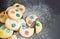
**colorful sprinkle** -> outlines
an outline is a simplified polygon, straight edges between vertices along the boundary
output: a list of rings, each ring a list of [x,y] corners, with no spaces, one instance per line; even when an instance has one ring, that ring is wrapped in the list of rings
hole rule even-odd
[[[3,26],[2,29],[3,30],[5,30],[7,28]]]
[[[11,25],[14,29],[16,26],[16,24],[14,23]]]
[[[30,20],[27,22],[30,24],[33,22]]]
[[[7,29],[6,32],[9,33],[11,31]]]
[[[30,19],[34,19],[34,17],[32,16],[30,16]]]
[[[0,36],[3,35],[3,32],[0,32]]]
[[[16,9],[16,12],[20,11]]]
[[[23,9],[24,8],[20,8],[21,12]]]
[[[24,23],[22,23],[22,27],[26,27],[26,24]]]
[[[25,34],[28,35],[30,33],[27,31],[25,31]]]
[[[39,23],[35,23],[37,24],[35,25],[39,27],[41,25]]]
[[[15,15],[18,17],[20,17],[20,15],[18,14]]]

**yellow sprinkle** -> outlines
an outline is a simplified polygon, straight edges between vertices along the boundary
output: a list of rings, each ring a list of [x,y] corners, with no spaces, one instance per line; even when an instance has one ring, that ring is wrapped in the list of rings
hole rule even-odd
[[[4,35],[3,34],[3,32],[0,32],[0,36]]]

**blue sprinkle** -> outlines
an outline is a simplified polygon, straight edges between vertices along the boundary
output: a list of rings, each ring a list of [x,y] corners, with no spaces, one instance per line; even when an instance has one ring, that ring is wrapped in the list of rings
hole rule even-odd
[[[26,27],[26,24],[24,23],[22,23],[22,27]]]
[[[31,16],[30,15],[30,19],[33,19],[35,17]]]
[[[14,28],[15,26],[16,28],[16,24],[14,22],[11,26]]]
[[[2,30],[5,30],[7,28],[4,26],[3,25]]]
[[[20,17],[20,15],[18,14],[15,15],[18,17]]]
[[[6,32],[9,33],[11,31],[7,29]]]

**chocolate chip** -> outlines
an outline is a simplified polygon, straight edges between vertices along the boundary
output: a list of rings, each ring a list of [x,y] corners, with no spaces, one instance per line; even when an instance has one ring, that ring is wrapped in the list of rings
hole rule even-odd
[[[16,5],[16,7],[19,7],[19,5]]]

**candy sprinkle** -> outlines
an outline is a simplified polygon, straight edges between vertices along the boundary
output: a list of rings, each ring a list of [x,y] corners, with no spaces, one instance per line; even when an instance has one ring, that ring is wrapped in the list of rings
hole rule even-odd
[[[37,24],[35,25],[39,27],[41,25],[39,23],[35,23]]]

